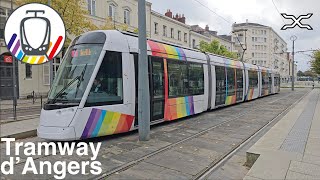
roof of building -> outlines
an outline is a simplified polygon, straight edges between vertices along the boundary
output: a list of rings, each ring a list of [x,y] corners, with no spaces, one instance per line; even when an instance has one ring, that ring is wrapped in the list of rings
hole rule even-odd
[[[232,41],[232,36],[230,35],[217,35],[221,38],[229,41]]]
[[[268,26],[263,25],[256,23],[251,23],[247,22],[249,23],[237,23],[239,24],[235,23],[232,25],[235,27],[250,26],[255,26],[266,27],[270,27]]]

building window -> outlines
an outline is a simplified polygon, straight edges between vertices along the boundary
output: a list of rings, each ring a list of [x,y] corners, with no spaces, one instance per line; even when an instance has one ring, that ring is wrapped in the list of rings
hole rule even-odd
[[[253,43],[255,39],[253,38],[255,37],[252,37],[252,41]]]
[[[108,16],[113,20],[115,20],[115,12],[116,6],[114,4],[110,4],[109,7],[109,11]]]
[[[252,57],[254,57],[254,55],[256,54],[252,53]]]
[[[43,84],[46,85],[50,85],[50,65],[49,67],[50,63],[45,63],[43,66]]]
[[[194,38],[192,41],[192,46],[195,50],[196,46],[196,40]]]
[[[188,36],[188,34],[186,33],[184,33],[184,42],[187,42]]]
[[[181,40],[181,31],[178,31],[178,40],[182,41]]]
[[[267,38],[264,38],[264,42],[267,42]]]
[[[174,30],[175,29],[171,28],[171,38],[174,38]]]
[[[125,11],[124,9],[124,23],[126,24],[130,24],[130,11],[126,9]]]
[[[0,16],[5,16],[6,18],[7,15],[5,9],[1,8],[0,9]]]
[[[28,64],[25,64],[25,73],[26,79],[32,79],[32,65]]]
[[[96,14],[96,0],[87,0],[89,14],[95,16]]]
[[[52,66],[53,70],[53,77],[54,79],[56,75],[59,68],[61,62],[60,58],[55,58],[53,61],[53,68]]]
[[[5,23],[7,19],[7,13],[6,9],[0,8],[0,39],[3,39],[4,37],[4,29]]]
[[[154,30],[155,34],[158,34],[158,23],[155,22],[154,25]]]
[[[167,37],[167,26],[163,26],[163,36]]]

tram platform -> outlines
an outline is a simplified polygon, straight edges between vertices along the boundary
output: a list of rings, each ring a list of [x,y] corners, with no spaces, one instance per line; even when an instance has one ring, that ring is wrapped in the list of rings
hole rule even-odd
[[[303,99],[273,127],[258,141],[247,151],[247,165],[253,165],[245,177],[244,180],[255,179],[320,179],[320,100],[320,90],[316,89],[312,91]]]

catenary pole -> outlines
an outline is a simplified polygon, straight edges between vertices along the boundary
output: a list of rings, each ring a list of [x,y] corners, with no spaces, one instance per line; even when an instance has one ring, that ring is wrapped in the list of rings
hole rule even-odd
[[[138,73],[139,71],[138,78],[138,111],[139,133],[139,140],[142,141],[146,141],[150,139],[150,103],[149,86],[148,69],[148,65],[146,37],[146,1],[144,0],[139,0],[138,3],[138,17],[139,39],[139,50]]]
[[[12,55],[12,65],[13,69],[12,74],[13,72],[13,116],[15,121],[17,117],[16,111],[17,109],[16,110],[17,104],[17,84],[16,67],[16,62],[15,57],[16,56]],[[11,14],[13,11],[13,0],[11,0]]]
[[[294,59],[295,53],[295,42],[297,39],[297,38],[294,34],[292,37],[291,35],[290,41],[291,39],[293,43],[292,52],[292,91],[294,91],[294,84],[295,78],[294,74],[295,64],[295,57]]]

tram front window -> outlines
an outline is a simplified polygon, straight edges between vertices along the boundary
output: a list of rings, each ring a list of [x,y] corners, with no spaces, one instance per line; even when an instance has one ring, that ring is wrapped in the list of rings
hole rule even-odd
[[[63,61],[59,71],[49,94],[48,102],[49,104],[62,103],[80,103],[80,102],[87,87],[90,79],[99,57],[102,50],[103,44],[81,44],[70,47],[68,53],[67,51],[66,57]]]

